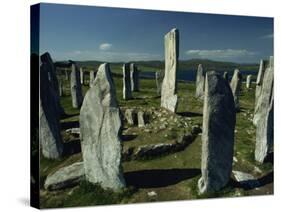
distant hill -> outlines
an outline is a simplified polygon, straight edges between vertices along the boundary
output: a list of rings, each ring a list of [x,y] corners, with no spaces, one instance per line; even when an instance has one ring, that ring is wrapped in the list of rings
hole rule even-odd
[[[222,71],[231,71],[237,68],[244,70],[258,71],[259,65],[260,64],[241,64],[237,63],[229,62],[214,61],[205,59],[193,59],[189,60],[180,60],[179,63],[179,70],[186,71],[192,70],[196,70],[199,64],[202,64],[204,69],[207,71],[211,70]],[[136,63],[140,70],[145,71],[154,71],[162,69],[164,69],[164,61],[130,61]],[[75,61],[78,65],[87,69],[96,69],[98,68],[100,64],[105,63],[102,61]],[[122,69],[123,62],[115,62],[113,63],[109,63],[111,64],[111,68],[115,70],[116,71],[121,71]],[[61,61],[59,62],[63,62],[65,61]]]

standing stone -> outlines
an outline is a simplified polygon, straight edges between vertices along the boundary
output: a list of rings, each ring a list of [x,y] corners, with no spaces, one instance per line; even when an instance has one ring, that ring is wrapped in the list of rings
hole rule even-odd
[[[82,104],[83,100],[81,84],[80,78],[80,74],[77,66],[74,62],[72,65],[71,80],[71,88],[72,104],[73,108],[80,108]]]
[[[125,186],[125,183],[121,167],[121,155],[122,149],[120,137],[121,121],[119,108],[117,103],[115,87],[113,81],[109,65],[107,63],[100,65],[93,87],[87,91],[80,113],[80,121],[81,143],[86,179],[93,183],[100,183],[103,188],[110,188],[114,190],[118,190]]]
[[[91,70],[90,73],[90,79],[89,84],[90,88],[93,87],[95,77],[95,73],[94,70]]]
[[[259,71],[257,76],[256,83],[255,100],[255,108],[253,120],[253,123],[256,127],[257,122],[257,118],[258,116],[256,115],[260,109],[260,103],[259,99],[261,94],[263,81],[265,71],[267,66],[268,66],[268,62],[261,60],[260,63]]]
[[[240,107],[239,98],[241,89],[242,81],[242,75],[239,70],[240,69],[235,69],[234,72],[231,82],[231,87],[234,98],[235,105],[236,111],[240,111]]]
[[[40,122],[39,126],[40,126],[39,138],[43,156],[50,159],[56,159],[61,157],[63,150],[63,146],[60,132],[59,111],[57,110],[56,103],[57,99],[56,96],[57,94],[53,87],[51,82],[49,79],[48,64],[41,60],[42,63],[40,67],[40,89],[39,116]]]
[[[136,125],[137,121],[137,114],[135,110],[133,109],[126,109],[125,114],[125,118],[129,125]]]
[[[59,82],[59,95],[61,98],[64,94],[63,87],[63,83],[61,79]]]
[[[158,71],[155,72],[155,77],[157,90],[157,94],[160,95],[161,95],[162,84],[164,76],[164,71],[162,70]]]
[[[195,97],[203,100],[204,98],[204,82],[205,80],[204,81],[205,76],[204,78],[204,73],[203,69],[202,64],[199,64],[198,66],[196,80],[196,92]]]
[[[270,57],[270,61],[268,66],[264,74],[264,80],[259,101],[260,101],[260,107],[258,112],[256,115],[256,140],[255,157],[256,161],[263,163],[266,157],[272,148],[273,144],[273,129],[274,107],[274,74],[273,57]]]
[[[125,63],[123,66],[123,99],[126,100],[132,99],[131,86],[130,72],[130,68],[128,63]]]
[[[47,79],[49,80],[50,84],[51,87],[53,88],[55,101],[54,103],[59,115],[60,117],[60,115],[65,113],[63,108],[60,103],[59,85],[56,73],[56,69],[53,62],[51,57],[49,53],[47,52],[40,56],[41,60],[41,62],[45,64],[45,67],[47,71],[48,76]]]
[[[80,82],[82,86],[84,83],[84,72],[82,66],[80,69]]]
[[[131,91],[139,91],[139,72],[136,65],[133,63],[131,63],[130,66],[130,71],[131,87]]]
[[[137,115],[138,119],[138,127],[145,127],[145,115],[143,111],[138,111]]]
[[[249,89],[251,88],[252,79],[251,81],[252,78],[252,75],[248,75],[246,79],[246,88]]]
[[[229,81],[229,77],[228,72],[224,72],[223,77],[227,82]]]
[[[206,76],[204,100],[203,117],[202,142],[202,151],[201,168],[202,176],[198,182],[199,193],[213,192],[219,190],[225,186],[229,181],[232,170],[233,155],[234,147],[234,132],[236,120],[236,116],[234,100],[232,92],[228,82],[219,74],[213,71],[211,72],[207,72]]]
[[[65,75],[65,80],[68,81],[69,80],[69,76],[68,73],[67,68],[64,69]]]
[[[176,112],[178,102],[177,89],[177,71],[178,67],[179,45],[179,33],[178,29],[173,29],[168,33],[166,34],[164,39],[165,41],[165,74],[162,86],[161,95],[161,107],[165,108],[173,112]]]

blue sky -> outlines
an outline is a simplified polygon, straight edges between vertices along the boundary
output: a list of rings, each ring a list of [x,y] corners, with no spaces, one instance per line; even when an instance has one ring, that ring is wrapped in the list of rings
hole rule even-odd
[[[164,35],[173,28],[178,28],[180,35],[180,59],[184,60],[196,58],[245,63],[257,62],[263,58],[267,58],[273,54],[273,19],[260,17],[232,16],[207,14],[193,13],[127,9],[86,6],[50,4],[41,4],[40,15],[40,54],[49,51],[54,60],[97,60],[109,62],[125,61],[152,60],[164,60]]]

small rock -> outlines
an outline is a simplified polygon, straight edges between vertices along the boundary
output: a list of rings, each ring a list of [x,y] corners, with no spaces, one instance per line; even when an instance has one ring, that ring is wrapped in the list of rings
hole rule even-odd
[[[80,136],[80,128],[70,128],[72,129],[68,129],[67,128],[66,133],[76,134],[79,134]]]
[[[166,125],[164,124],[162,125],[160,125],[159,129],[161,130],[166,129]]]
[[[150,191],[152,192],[148,192],[147,194],[149,197],[153,197],[157,196],[157,193],[154,191]]]
[[[261,174],[262,172],[259,168],[255,166],[254,168],[254,172]]]
[[[200,126],[196,125],[194,126],[192,126],[192,131],[191,132],[194,136],[194,134],[198,134],[202,132],[202,128],[201,130]]]
[[[144,129],[144,132],[149,133],[151,133],[151,130],[149,129]]]

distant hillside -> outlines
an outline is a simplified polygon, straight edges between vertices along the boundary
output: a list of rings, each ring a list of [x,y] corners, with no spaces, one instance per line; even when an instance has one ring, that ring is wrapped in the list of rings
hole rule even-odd
[[[179,70],[185,71],[192,70],[196,70],[198,66],[198,64],[202,64],[204,69],[206,70],[227,71],[231,71],[235,69],[236,68],[238,68],[242,70],[247,70],[258,71],[259,65],[257,64],[240,64],[231,62],[227,62],[215,61],[204,59],[192,59],[190,60],[183,60],[179,61]],[[164,69],[164,61],[131,61],[137,64],[140,70],[145,71],[154,71],[162,69]],[[87,69],[96,69],[98,68],[100,64],[105,63],[102,61],[76,61],[78,65]],[[114,63],[110,63],[112,68],[116,71],[121,71],[122,66],[124,62],[116,62]]]

